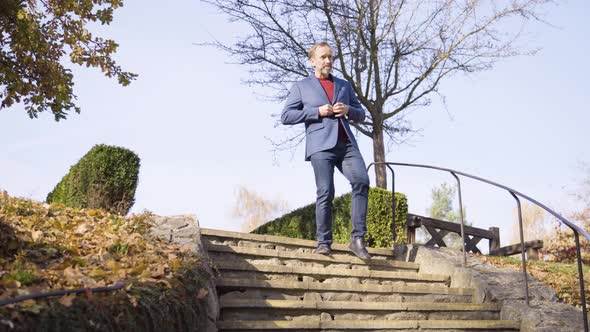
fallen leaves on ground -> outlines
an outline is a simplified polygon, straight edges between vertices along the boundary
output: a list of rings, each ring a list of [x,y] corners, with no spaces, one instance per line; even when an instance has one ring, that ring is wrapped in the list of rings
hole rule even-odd
[[[21,295],[54,290],[109,286],[124,282],[127,286],[124,291],[129,291],[133,282],[151,282],[170,287],[170,281],[182,264],[195,259],[187,250],[149,235],[151,213],[146,213],[125,217],[100,210],[68,208],[61,204],[48,204],[9,196],[6,192],[0,192],[0,300],[11,298]],[[41,301],[27,300],[7,307],[14,307],[35,312],[39,310]],[[62,296],[58,301],[66,307],[71,305],[76,294]]]

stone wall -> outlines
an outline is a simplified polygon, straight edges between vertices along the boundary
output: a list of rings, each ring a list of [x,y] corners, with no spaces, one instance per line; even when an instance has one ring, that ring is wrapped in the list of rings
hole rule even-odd
[[[202,266],[212,277],[214,274],[209,264],[209,259],[207,253],[202,244],[198,219],[193,215],[180,215],[178,216],[167,216],[163,217],[157,216],[153,218],[153,226],[150,233],[156,236],[190,249],[194,253],[202,258],[201,263]],[[215,285],[212,279],[207,280],[207,288],[208,292],[207,299],[207,315],[208,319],[206,332],[217,332],[216,323],[219,313],[219,305]]]
[[[433,249],[418,245],[408,246],[407,255],[407,260],[420,263],[420,273],[446,274],[451,276],[452,287],[470,287],[476,290],[474,302],[478,303],[489,302],[496,302],[502,305],[501,315],[500,319],[513,320],[521,320],[521,332],[552,332],[556,331],[573,332],[583,331],[583,321],[582,312],[573,306],[558,302],[555,291],[529,275],[528,280],[530,306],[525,303],[524,278],[522,272],[518,272],[508,268],[499,268],[472,255],[468,255],[466,267],[462,267],[463,256],[460,251],[446,248]]]

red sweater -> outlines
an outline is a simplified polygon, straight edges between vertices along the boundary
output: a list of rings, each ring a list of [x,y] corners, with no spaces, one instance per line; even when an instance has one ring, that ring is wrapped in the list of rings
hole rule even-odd
[[[334,83],[330,75],[330,78],[325,79],[319,78],[320,83],[322,86],[331,104],[333,103],[334,93]],[[347,141],[349,140],[347,135],[343,127],[341,119],[338,119],[338,140],[341,141]]]

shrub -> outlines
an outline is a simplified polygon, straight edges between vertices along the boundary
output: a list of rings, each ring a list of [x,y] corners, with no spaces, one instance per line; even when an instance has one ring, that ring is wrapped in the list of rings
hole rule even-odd
[[[75,208],[101,208],[107,211],[126,215],[134,203],[135,192],[137,187],[140,162],[139,157],[131,151],[120,147],[109,146],[100,144],[95,146],[75,165],[71,167],[68,173],[47,196],[47,203],[62,203],[67,206]]]
[[[391,192],[378,188],[369,188],[369,200],[367,216],[367,229],[366,242],[369,247],[392,247],[391,230]],[[252,231],[253,233],[275,235],[312,240],[316,240],[315,203],[297,209],[265,224]],[[335,198],[333,204],[334,209],[333,238],[335,243],[349,243],[352,227],[350,214],[351,200],[351,194],[349,193]],[[406,227],[406,221],[408,208],[406,195],[396,192],[396,226],[397,236],[396,243],[403,243],[407,242]]]
[[[577,255],[573,231],[561,225],[556,225],[550,237],[544,241],[544,247],[540,249],[540,253],[544,256],[544,260],[565,263],[575,263],[577,260]],[[583,235],[580,235],[580,245],[581,257],[584,264],[590,264],[590,243],[584,239]],[[589,225],[585,225],[586,232],[590,229]]]

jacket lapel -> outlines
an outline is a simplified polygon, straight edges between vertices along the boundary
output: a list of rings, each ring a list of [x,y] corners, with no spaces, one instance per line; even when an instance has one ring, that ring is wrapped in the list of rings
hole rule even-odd
[[[313,90],[318,92],[320,96],[321,99],[323,100],[325,104],[331,104],[328,97],[323,88],[318,78],[317,79],[313,73],[310,77],[313,86]],[[334,97],[334,101],[336,100]]]
[[[333,76],[334,87],[334,91],[333,104],[336,104],[338,101],[339,95],[340,89],[341,91],[342,86],[341,82]]]

